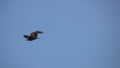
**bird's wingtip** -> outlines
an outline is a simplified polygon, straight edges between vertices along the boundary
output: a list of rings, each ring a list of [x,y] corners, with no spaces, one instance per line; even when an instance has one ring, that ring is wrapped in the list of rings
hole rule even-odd
[[[23,35],[23,37],[28,38],[30,36],[26,35]]]
[[[35,31],[38,33],[43,33],[43,31]]]

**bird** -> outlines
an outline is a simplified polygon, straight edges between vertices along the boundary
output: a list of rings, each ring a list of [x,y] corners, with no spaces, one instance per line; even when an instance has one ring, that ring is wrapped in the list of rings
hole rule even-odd
[[[31,35],[23,35],[25,39],[26,38],[27,41],[32,41],[40,38],[37,38],[38,34],[42,34],[44,32],[40,31],[35,31],[31,33],[29,34]]]

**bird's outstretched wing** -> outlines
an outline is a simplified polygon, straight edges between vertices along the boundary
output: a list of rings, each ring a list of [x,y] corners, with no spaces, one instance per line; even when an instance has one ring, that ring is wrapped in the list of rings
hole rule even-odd
[[[43,33],[42,31],[37,31],[33,32],[30,34],[32,38],[37,38],[38,34]]]
[[[34,31],[38,33],[44,33],[41,31]]]
[[[26,38],[29,38],[31,36],[26,35],[22,35]]]

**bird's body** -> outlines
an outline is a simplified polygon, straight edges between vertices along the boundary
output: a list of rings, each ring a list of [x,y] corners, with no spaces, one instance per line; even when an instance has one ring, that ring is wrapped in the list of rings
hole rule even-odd
[[[32,32],[29,37],[29,35],[24,35],[24,36],[28,41],[32,41],[36,39],[40,39],[36,37],[39,36],[37,35],[44,32],[41,31],[34,31],[36,32]]]

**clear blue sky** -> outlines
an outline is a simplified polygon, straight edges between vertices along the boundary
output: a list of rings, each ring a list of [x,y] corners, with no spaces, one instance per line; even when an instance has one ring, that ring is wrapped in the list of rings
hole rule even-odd
[[[0,42],[0,68],[120,68],[120,1],[118,0],[0,0],[0,37],[1,35]],[[25,40],[23,37],[24,34],[28,34],[39,29],[40,30],[44,32],[44,34],[38,36],[42,39],[35,40],[30,42]]]

